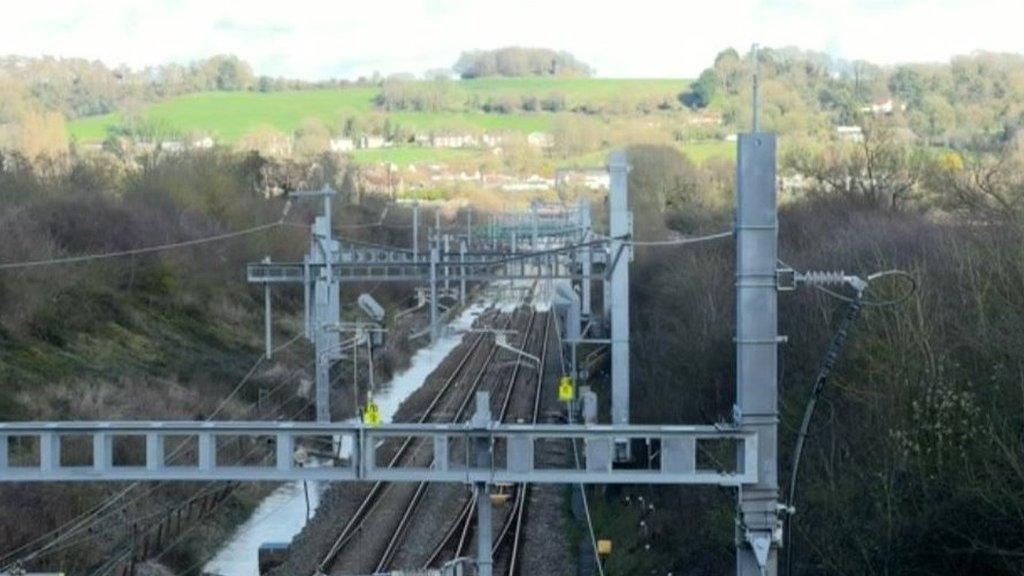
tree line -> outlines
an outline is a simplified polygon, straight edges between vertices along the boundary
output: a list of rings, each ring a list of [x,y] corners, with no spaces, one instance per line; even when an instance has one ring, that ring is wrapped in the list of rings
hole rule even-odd
[[[755,61],[761,82],[764,129],[791,134],[818,134],[838,125],[859,125],[871,116],[888,116],[926,143],[946,146],[971,147],[1010,139],[1024,120],[1024,56],[1018,54],[976,53],[955,57],[948,63],[881,66],[864,61],[847,61],[816,52],[789,48],[761,48]],[[731,48],[720,52],[712,63],[678,98],[691,109],[718,111],[725,125],[747,128],[751,120],[751,81],[755,62],[752,52],[742,54]]]
[[[454,71],[465,79],[499,76],[510,77],[545,76],[562,77],[587,77],[593,73],[592,68],[568,52],[542,48],[504,47],[492,50],[475,50],[462,53],[454,66]]]

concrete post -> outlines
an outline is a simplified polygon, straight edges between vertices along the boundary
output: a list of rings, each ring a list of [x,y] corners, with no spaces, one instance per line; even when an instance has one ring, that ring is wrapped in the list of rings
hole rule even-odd
[[[609,200],[610,234],[613,239],[610,243],[610,257],[612,262],[616,262],[611,273],[610,305],[611,319],[612,405],[612,424],[622,425],[629,424],[630,381],[629,298],[629,263],[631,259],[631,247],[621,239],[631,233],[631,215],[628,208],[628,166],[625,152],[618,151],[613,153],[608,168],[610,175],[610,195]],[[616,443],[616,457],[621,460],[629,458],[629,445]]]
[[[753,133],[739,135],[737,162],[736,251],[736,335],[737,405],[734,410],[737,423],[758,433],[758,483],[741,487],[739,492],[740,516],[737,538],[737,576],[777,576],[777,550],[775,539],[778,518],[777,439],[778,410],[777,405],[777,284],[776,139],[774,134]]]
[[[468,209],[466,217],[466,242],[468,246],[472,246],[472,209]]]

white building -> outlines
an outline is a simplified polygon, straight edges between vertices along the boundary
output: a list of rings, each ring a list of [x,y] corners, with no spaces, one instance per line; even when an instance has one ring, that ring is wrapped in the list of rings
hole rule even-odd
[[[533,132],[527,135],[527,144],[533,147],[543,149],[551,148],[554,144],[554,140],[551,134],[543,132]]]
[[[907,105],[896,101],[892,98],[887,98],[887,99],[875,101],[869,106],[861,107],[861,112],[870,112],[875,115],[890,115],[896,111],[905,111]]]
[[[182,141],[172,140],[162,141],[159,146],[160,150],[165,152],[172,153],[179,153],[184,151],[185,147],[184,143]]]
[[[575,186],[582,187],[592,191],[608,190],[610,187],[610,175],[607,170],[595,169],[570,169],[568,170],[559,170],[556,174],[555,183],[558,187]]]
[[[201,138],[190,140],[190,147],[194,149],[210,149],[214,147],[215,142],[213,138],[209,136],[205,136]]]
[[[482,141],[485,146],[489,148],[496,148],[500,146],[503,142],[503,136],[499,135],[487,134],[483,134]]]
[[[436,148],[466,148],[478,146],[478,142],[474,136],[470,134],[436,134],[431,137],[431,145]]]
[[[555,185],[554,179],[545,178],[535,174],[523,180],[515,181],[501,186],[502,190],[510,192],[537,191],[542,191],[551,190]]]
[[[360,138],[359,147],[365,149],[376,149],[388,146],[387,140],[383,136],[369,135],[365,135]]]
[[[836,133],[841,140],[856,142],[860,142],[864,140],[864,136],[862,128],[856,125],[851,125],[847,126],[837,126]]]
[[[355,149],[355,142],[350,138],[332,138],[330,141],[330,151],[337,153],[341,153],[351,151]]]

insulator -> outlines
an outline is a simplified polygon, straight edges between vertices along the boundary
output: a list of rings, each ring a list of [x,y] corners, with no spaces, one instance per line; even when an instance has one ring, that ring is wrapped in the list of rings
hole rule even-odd
[[[842,285],[846,283],[847,277],[843,271],[809,271],[802,273],[799,279],[806,284],[823,285]]]

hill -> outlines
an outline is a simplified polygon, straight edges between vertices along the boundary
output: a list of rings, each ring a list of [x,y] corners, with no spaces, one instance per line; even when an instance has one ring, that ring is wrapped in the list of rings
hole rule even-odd
[[[563,97],[566,109],[603,109],[640,100],[672,102],[689,84],[688,80],[639,79],[540,78],[489,78],[454,82],[452,100],[465,110],[429,112],[401,111],[387,114],[392,121],[415,130],[453,129],[470,127],[485,131],[512,131],[525,133],[550,129],[554,117],[550,112],[485,113],[469,109],[461,103],[519,98],[530,96],[540,98],[556,93]],[[207,92],[180,96],[142,107],[135,113],[181,132],[198,132],[215,135],[222,143],[232,144],[255,126],[269,124],[286,133],[294,132],[304,119],[317,118],[332,128],[339,129],[346,118],[368,116],[376,110],[375,100],[381,90],[377,87],[359,86],[328,89],[270,92]],[[85,117],[71,122],[68,127],[70,136],[80,142],[102,141],[109,128],[120,126],[124,118],[123,111],[109,114]]]

